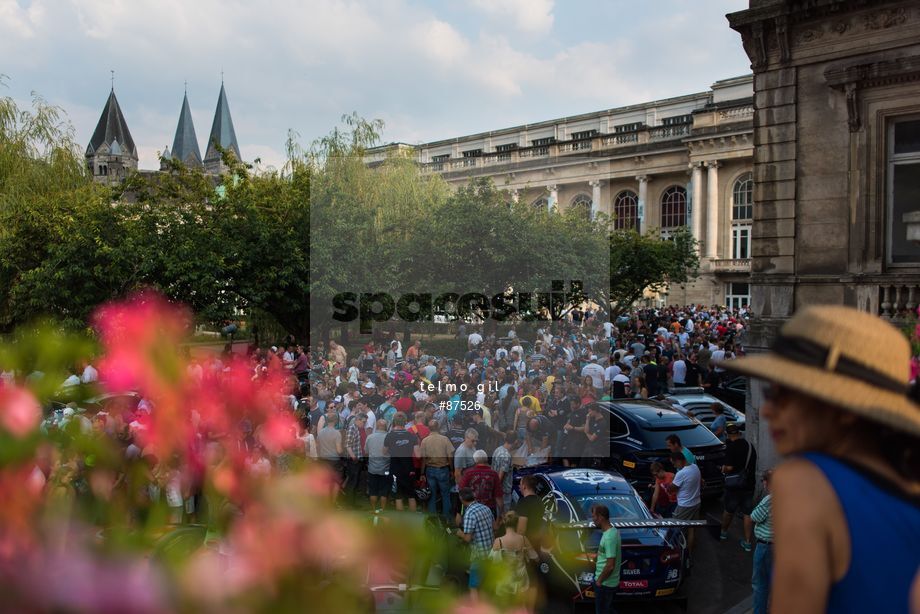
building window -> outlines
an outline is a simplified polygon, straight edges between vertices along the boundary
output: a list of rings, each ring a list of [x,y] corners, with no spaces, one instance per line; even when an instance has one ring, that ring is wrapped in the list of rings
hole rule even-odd
[[[578,211],[587,217],[590,217],[592,208],[592,198],[585,194],[578,194],[571,202],[570,208]]]
[[[614,127],[614,133],[634,132],[640,130],[642,126],[642,122],[635,122],[633,123],[623,124]]]
[[[638,232],[640,228],[638,213],[638,197],[635,192],[628,190],[624,190],[617,195],[614,200],[613,210],[614,218],[614,229],[619,230],[633,229]]]
[[[753,182],[751,173],[745,173],[734,182],[732,193],[732,259],[750,259],[750,248],[753,212]]]
[[[751,173],[746,173],[736,180],[733,187],[732,210],[732,214],[733,221],[750,221],[753,217],[753,182]]]
[[[662,120],[662,126],[668,126],[681,125],[683,124],[692,123],[692,114],[687,114],[683,115],[675,116],[664,118]]]
[[[548,197],[544,196],[538,198],[532,202],[532,206],[537,209],[546,211],[549,207],[549,201]]]
[[[573,132],[571,136],[572,140],[579,140],[588,139],[592,138],[598,134],[598,130],[594,129],[594,130],[583,131],[577,132]]]
[[[731,282],[726,284],[726,306],[732,309],[739,309],[742,307],[747,307],[750,303],[750,284],[746,282],[741,283],[737,282]]]
[[[672,186],[665,191],[661,198],[661,229],[672,229],[686,225],[687,200],[686,195],[686,191],[683,187],[677,186]]]
[[[920,247],[907,239],[906,228],[903,219],[904,214],[920,210],[920,117],[893,121],[889,127],[888,137],[887,194],[889,218],[888,223],[888,244],[889,262],[893,264],[920,264]]]

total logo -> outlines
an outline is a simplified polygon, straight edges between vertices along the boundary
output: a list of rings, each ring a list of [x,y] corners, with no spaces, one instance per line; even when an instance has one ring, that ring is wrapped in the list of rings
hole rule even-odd
[[[648,588],[648,580],[621,580],[619,586],[622,589],[644,589]]]

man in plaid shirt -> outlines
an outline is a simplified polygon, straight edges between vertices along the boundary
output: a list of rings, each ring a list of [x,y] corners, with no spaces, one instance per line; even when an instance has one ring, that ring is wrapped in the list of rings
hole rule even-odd
[[[482,582],[482,566],[494,542],[494,533],[493,529],[494,517],[488,507],[477,502],[472,489],[468,488],[462,488],[459,493],[460,499],[465,509],[462,522],[462,529],[457,529],[456,534],[471,547],[471,564],[469,572],[469,586],[472,596],[475,597]]]
[[[367,414],[359,414],[351,421],[346,433],[346,477],[350,503],[355,506],[357,491],[365,455],[364,444],[366,437]]]

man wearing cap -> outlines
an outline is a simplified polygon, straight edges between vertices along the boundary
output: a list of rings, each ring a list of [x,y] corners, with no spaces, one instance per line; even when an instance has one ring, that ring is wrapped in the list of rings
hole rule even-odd
[[[874,315],[841,306],[811,306],[801,310],[783,325],[769,352],[722,363],[724,368],[769,382],[760,411],[769,427],[776,452],[790,457],[775,470],[771,482],[774,547],[771,612],[910,612],[910,595],[920,563],[920,485],[916,454],[920,447],[920,409],[909,389],[911,346],[901,331]]]

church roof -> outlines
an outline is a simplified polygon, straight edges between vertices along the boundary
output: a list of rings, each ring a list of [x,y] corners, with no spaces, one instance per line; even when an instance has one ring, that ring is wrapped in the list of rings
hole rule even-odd
[[[110,93],[98,123],[87,148],[88,155],[97,151],[101,146],[106,145],[113,155],[116,151],[120,154],[137,158],[137,150],[119,105],[113,89]]]
[[[232,150],[238,160],[242,160],[234,129],[224,85],[222,83],[206,151],[205,161],[214,160],[219,160],[220,155],[214,146],[215,142],[223,148]]]
[[[202,163],[202,159],[186,93],[183,100],[178,123],[171,151],[171,156],[179,160],[188,166],[200,166]]]

